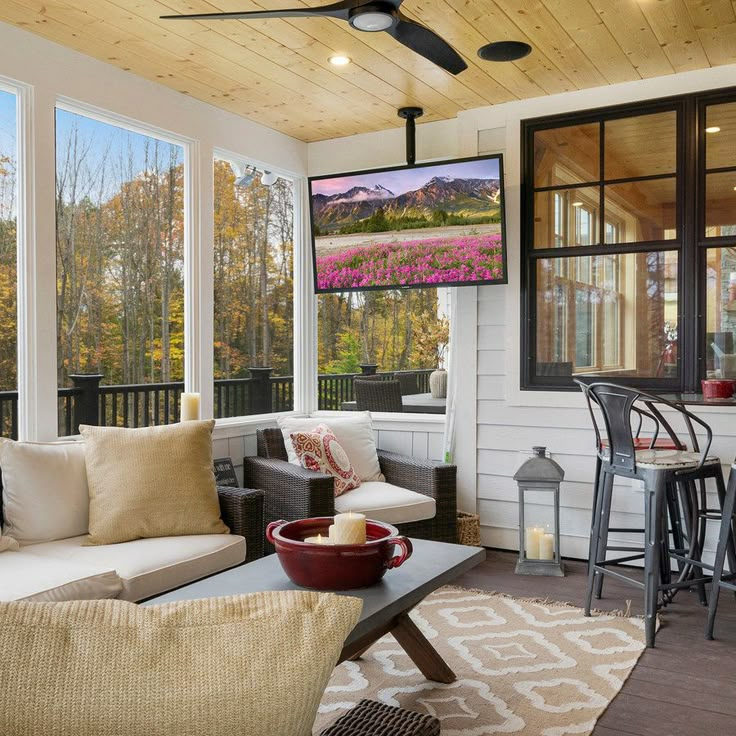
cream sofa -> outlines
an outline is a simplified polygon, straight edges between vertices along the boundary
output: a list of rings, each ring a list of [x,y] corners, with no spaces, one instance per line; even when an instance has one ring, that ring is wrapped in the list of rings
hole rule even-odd
[[[55,539],[0,552],[0,600],[55,601],[118,598],[130,601],[140,601],[201,578],[263,556],[263,491],[222,487],[218,489],[222,517],[232,533],[140,539],[113,545],[83,546],[86,535]],[[44,509],[37,508],[32,513],[44,514]],[[0,501],[0,520],[3,507]]]

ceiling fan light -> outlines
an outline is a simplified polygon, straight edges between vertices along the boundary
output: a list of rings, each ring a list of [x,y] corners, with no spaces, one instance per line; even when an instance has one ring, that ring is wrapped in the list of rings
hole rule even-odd
[[[382,4],[374,5],[370,4],[357,7],[351,11],[348,19],[351,26],[357,30],[365,32],[378,32],[387,30],[396,24],[397,20],[397,16],[393,7],[384,8]]]
[[[271,186],[277,182],[278,176],[275,172],[265,171],[261,177],[261,184],[264,186]]]
[[[498,41],[487,44],[478,50],[478,56],[482,59],[488,61],[501,62],[516,61],[528,55],[532,51],[532,47],[527,43],[519,41]]]

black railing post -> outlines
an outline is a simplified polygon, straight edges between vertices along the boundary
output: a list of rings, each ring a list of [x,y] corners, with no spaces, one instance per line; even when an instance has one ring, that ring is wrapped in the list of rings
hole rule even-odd
[[[359,365],[362,375],[375,375],[377,372],[378,365],[370,363],[364,363]]]
[[[273,369],[270,367],[252,367],[248,369],[251,375],[249,411],[250,414],[267,414],[272,413],[273,409],[271,378]]]
[[[74,433],[79,434],[79,424],[99,425],[99,385],[104,376],[100,374],[76,374],[68,376],[75,386],[81,393],[74,397]]]

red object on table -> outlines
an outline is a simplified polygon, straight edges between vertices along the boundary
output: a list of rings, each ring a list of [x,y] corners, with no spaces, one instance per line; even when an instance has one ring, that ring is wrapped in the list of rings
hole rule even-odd
[[[725,379],[703,379],[701,383],[703,395],[705,399],[723,399],[732,397],[734,393],[734,381]]]
[[[333,517],[316,517],[289,522],[276,520],[267,525],[266,538],[275,546],[282,568],[291,581],[299,586],[323,591],[365,588],[377,583],[387,571],[404,563],[413,554],[410,539],[400,535],[395,527],[378,521],[366,520],[367,543],[363,544],[346,545],[318,544],[302,541],[308,537],[321,535],[327,539],[329,526],[334,522]],[[399,547],[399,554],[394,554],[394,547]]]

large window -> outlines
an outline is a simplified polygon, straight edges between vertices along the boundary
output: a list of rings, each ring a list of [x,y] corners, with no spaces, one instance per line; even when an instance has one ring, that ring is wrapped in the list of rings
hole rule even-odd
[[[73,433],[78,420],[91,422],[95,418],[107,425],[136,426],[166,423],[178,419],[178,398],[184,386],[184,219],[183,213],[184,151],[181,146],[63,109],[56,109],[57,337],[60,435]]]
[[[433,370],[443,367],[449,339],[449,309],[447,288],[374,291],[319,295],[318,300],[318,364],[319,368],[318,405],[320,409],[332,410],[355,409],[353,383],[355,376],[377,374],[385,379],[398,379],[406,402],[423,402],[430,391],[429,376]],[[439,413],[444,410],[439,406],[434,409]]]
[[[17,348],[17,220],[16,203],[17,199],[16,182],[17,150],[16,135],[16,96],[0,87],[0,436],[13,437],[17,436]]]
[[[736,91],[683,97],[523,122],[524,159],[523,216],[524,286],[522,296],[527,328],[524,338],[523,388],[572,387],[571,378],[579,374],[625,379],[635,384],[674,389],[694,389],[705,376],[736,374],[736,363],[732,363],[736,310],[736,268]]]
[[[260,171],[249,165],[216,158],[214,165],[215,236],[214,245],[214,406],[216,417],[231,417],[292,410],[294,405],[293,340],[293,270],[294,192],[291,180]]]

